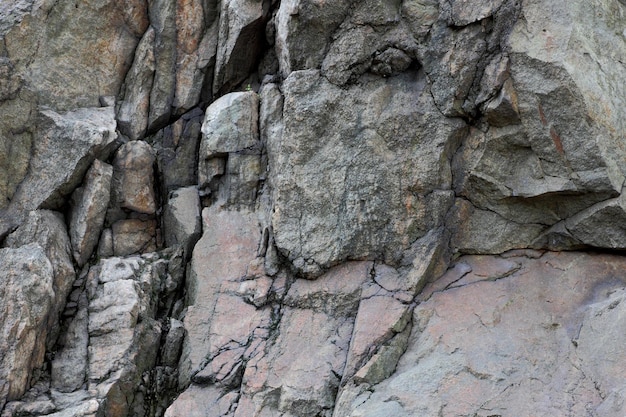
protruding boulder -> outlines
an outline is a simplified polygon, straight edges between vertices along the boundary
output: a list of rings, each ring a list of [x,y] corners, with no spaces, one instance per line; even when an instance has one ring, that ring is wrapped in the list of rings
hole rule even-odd
[[[261,143],[259,139],[259,96],[253,92],[239,92],[226,95],[215,101],[207,110],[202,128],[202,139],[199,153],[198,180],[199,186],[204,194],[217,192],[217,199],[228,204],[252,206],[256,199],[257,189],[261,173]]]
[[[49,350],[53,347],[60,330],[60,316],[65,306],[66,300],[75,279],[75,273],[72,261],[70,240],[68,236],[67,229],[61,213],[45,210],[37,210],[29,213],[26,219],[17,230],[7,237],[5,244],[9,247],[17,249],[21,247],[26,247],[36,242],[44,251],[52,266],[53,276],[52,287],[54,292],[49,309],[50,313],[48,318],[46,346]]]
[[[30,386],[33,371],[43,365],[49,321],[55,294],[53,289],[54,273],[53,268],[44,251],[38,244],[33,243],[16,249],[10,248],[0,249],[0,353],[0,407],[3,407],[6,401],[20,398]]]
[[[259,105],[258,95],[253,92],[238,92],[225,95],[211,104],[207,109],[202,127],[202,140],[200,148],[200,158],[208,159],[212,157],[240,151],[257,146],[259,139],[258,117]]]
[[[73,206],[70,213],[69,228],[73,254],[74,258],[79,266],[83,266],[92,254],[98,243],[104,222],[110,198],[110,189],[113,172],[113,167],[96,159],[84,178],[83,187],[77,189],[73,195]]]
[[[260,56],[265,36],[265,24],[268,19],[270,1],[242,0],[227,0],[221,2],[217,51],[215,67],[215,74],[213,84],[213,90],[215,94],[225,93],[232,90],[235,86],[245,80],[253,70]]]
[[[391,78],[367,77],[361,84],[342,89],[330,83],[316,71],[297,71],[284,82],[283,126],[279,136],[268,137],[269,176],[275,207],[272,223],[276,246],[301,273],[318,276],[323,269],[347,259],[380,258],[389,264],[397,264],[411,244],[442,223],[446,212],[453,204],[449,158],[464,131],[464,123],[443,117],[435,107],[423,73],[409,72]]]
[[[80,183],[91,163],[97,158],[106,159],[116,144],[117,137],[115,116],[112,106],[103,108],[84,108],[61,115],[51,110],[45,110],[41,112],[36,136],[33,142],[33,150],[27,175],[20,185],[11,203],[11,209],[26,211],[42,208],[55,208],[60,206],[64,200]]]

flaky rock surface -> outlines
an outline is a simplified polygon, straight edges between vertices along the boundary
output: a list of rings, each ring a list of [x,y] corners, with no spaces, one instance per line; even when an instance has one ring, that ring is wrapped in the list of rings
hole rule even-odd
[[[626,5],[623,0],[336,0],[100,0],[94,1],[0,0],[0,417],[172,417],[527,416],[624,416],[626,250],[626,110]]]

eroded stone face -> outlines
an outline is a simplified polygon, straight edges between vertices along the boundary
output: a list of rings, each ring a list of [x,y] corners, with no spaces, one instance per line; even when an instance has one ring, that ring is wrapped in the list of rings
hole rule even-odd
[[[283,130],[281,136],[268,138],[268,146],[271,182],[275,207],[272,222],[277,248],[304,274],[318,275],[322,269],[350,258],[383,258],[389,263],[396,263],[410,244],[440,224],[446,211],[452,205],[451,179],[448,157],[464,130],[464,122],[445,118],[435,109],[423,72],[413,72],[389,79],[367,78],[361,83],[344,90],[328,82],[315,71],[293,72],[284,84]]]
[[[0,363],[0,405],[3,407],[7,400],[19,399],[31,385],[30,376],[33,371],[43,365],[48,319],[52,309],[54,299],[53,280],[53,267],[40,245],[32,243],[15,249],[9,248],[0,250],[2,286],[0,284],[0,304],[3,310],[0,321],[1,340],[0,347],[3,353]]]
[[[363,0],[358,2],[311,0],[185,0],[64,2],[20,0],[0,5],[0,208],[0,264],[0,310],[0,331],[0,405],[2,417],[25,416],[83,417],[110,416],[310,417],[448,415],[556,415],[623,416],[623,258],[599,254],[542,252],[547,249],[626,248],[624,125],[626,13],[622,0],[563,1]],[[75,266],[83,268],[73,283]]]
[[[361,390],[360,400],[341,410],[336,415],[382,415],[393,411],[394,415],[414,415],[418,413],[429,415],[508,415],[511,409],[528,415],[548,412],[557,415],[582,414],[603,415],[603,410],[622,411],[615,401],[623,392],[622,384],[614,379],[622,372],[620,366],[600,366],[594,358],[602,357],[605,363],[613,363],[621,354],[621,349],[609,348],[608,327],[616,329],[624,325],[622,317],[618,319],[625,282],[623,273],[624,259],[616,256],[578,253],[543,253],[519,251],[501,256],[471,256],[459,258],[455,268],[425,291],[424,300],[413,312],[414,326],[407,350],[398,364],[395,374],[380,384],[367,388],[374,393]],[[591,341],[595,336],[605,342]]]

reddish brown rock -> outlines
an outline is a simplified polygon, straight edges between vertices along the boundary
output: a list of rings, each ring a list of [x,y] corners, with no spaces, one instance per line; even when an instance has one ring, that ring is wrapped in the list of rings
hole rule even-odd
[[[121,220],[113,224],[112,229],[113,252],[115,256],[123,256],[133,254],[149,252],[156,250],[156,244],[155,240],[156,230],[156,220],[149,220],[145,221],[138,219],[129,219],[127,220]]]
[[[154,179],[153,166],[155,162],[155,155],[150,145],[142,141],[131,141],[119,148],[115,156],[114,164],[112,196],[114,200],[113,203],[123,208],[141,213],[150,214],[154,213],[156,209],[156,204],[154,190]]]
[[[192,257],[190,274],[187,283],[188,299],[189,307],[184,321],[187,332],[180,364],[180,377],[183,385],[187,384],[195,374],[206,365],[205,359],[211,350],[210,341],[211,328],[214,318],[212,314],[220,298],[222,285],[238,281],[246,276],[249,263],[256,257],[260,236],[257,218],[253,213],[223,210],[218,205],[203,210],[203,235],[196,245]],[[220,320],[225,318],[220,315]]]

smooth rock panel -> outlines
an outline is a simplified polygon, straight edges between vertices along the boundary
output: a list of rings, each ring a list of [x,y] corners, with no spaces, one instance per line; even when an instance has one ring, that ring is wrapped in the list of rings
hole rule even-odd
[[[623,257],[594,254],[517,251],[502,256],[471,256],[458,258],[457,265],[464,264],[463,274],[452,281],[434,282],[424,301],[416,307],[413,316],[413,329],[406,351],[393,375],[385,381],[370,387],[340,415],[363,416],[394,414],[399,416],[420,415],[557,415],[615,415],[619,407],[623,386],[618,358],[623,350],[620,337],[608,337],[623,326],[621,299],[626,280]]]

